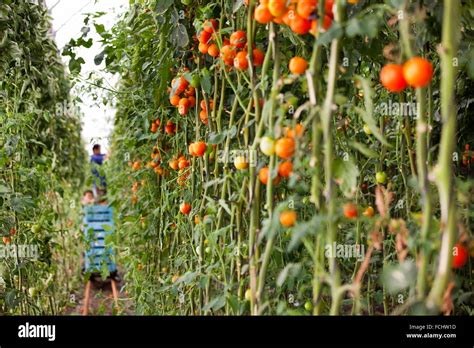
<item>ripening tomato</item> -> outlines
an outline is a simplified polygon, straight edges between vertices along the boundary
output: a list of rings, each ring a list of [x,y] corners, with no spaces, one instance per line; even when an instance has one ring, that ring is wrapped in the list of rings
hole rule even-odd
[[[180,212],[185,215],[188,215],[190,213],[191,209],[191,205],[189,203],[183,202],[182,204],[181,202],[180,208]]]
[[[199,42],[202,44],[207,44],[211,38],[212,34],[204,30],[199,34]]]
[[[176,125],[172,122],[170,121],[169,120],[165,126],[165,132],[169,135],[173,135],[176,131]]]
[[[293,169],[293,165],[292,162],[288,161],[287,161],[280,163],[278,167],[278,172],[279,176],[284,177],[289,177],[291,174]]]
[[[262,184],[267,185],[269,177],[270,177],[270,172],[268,167],[263,167],[259,172],[259,178]],[[280,178],[278,175],[273,179],[272,183],[275,185],[276,185],[280,182]]]
[[[247,41],[246,33],[243,31],[236,31],[232,33],[230,37],[230,45],[231,45],[237,48],[243,48],[245,45]]]
[[[295,138],[295,136],[299,138],[303,135],[304,130],[304,126],[300,123],[296,124],[294,129],[289,128],[285,129],[285,135],[286,137]]]
[[[253,54],[253,62],[254,66],[261,66],[263,63],[265,56],[265,55],[260,49],[256,48],[252,50]]]
[[[244,70],[248,69],[248,61],[247,57],[248,55],[246,51],[242,51],[237,53],[235,58],[234,59],[234,67],[239,70]]]
[[[211,34],[218,30],[218,24],[217,20],[213,19],[209,19],[211,20],[206,20],[205,24],[204,22],[203,30]]]
[[[290,60],[289,65],[289,69],[292,74],[300,75],[305,73],[305,72],[308,67],[308,63],[304,58],[300,57],[294,57]]]
[[[284,14],[287,8],[286,7],[286,0],[269,0],[268,3],[268,9],[272,16],[277,17],[278,17]]]
[[[141,162],[139,161],[135,161],[132,166],[133,169],[135,170],[139,170],[141,167]]]
[[[273,17],[269,10],[267,6],[260,4],[255,8],[254,15],[256,21],[262,24],[264,24],[268,23],[272,21]]]
[[[464,247],[462,243],[458,243],[453,247],[452,268],[457,269],[461,268],[467,263],[469,256],[468,250]]]
[[[311,21],[302,17],[298,14],[294,14],[292,19],[290,15],[290,27],[293,32],[297,34],[303,35],[309,32],[311,28]]]
[[[317,7],[317,1],[315,0],[299,0],[297,4],[297,14],[306,19],[307,19],[316,11]]]
[[[294,138],[285,137],[278,140],[275,145],[275,152],[280,158],[287,159],[292,157],[295,151],[296,144]]]
[[[194,152],[193,155],[196,156],[200,157],[204,156],[205,153],[207,148],[207,144],[205,142],[201,141],[194,143],[193,152]]]
[[[234,160],[234,166],[239,170],[243,170],[247,168],[248,168],[248,163],[245,157],[246,156],[236,156],[236,158]]]
[[[260,141],[260,149],[265,155],[270,156],[274,154],[275,152],[275,142],[272,138],[268,137],[263,137]]]
[[[200,43],[198,47],[198,50],[203,54],[207,54],[208,52],[208,51],[209,46],[208,45],[204,43]]]
[[[356,218],[358,215],[358,213],[356,205],[353,203],[346,203],[343,207],[343,213],[346,218],[351,219]]]
[[[173,159],[168,162],[168,163],[171,169],[172,168],[174,170],[178,170],[179,166],[179,161],[177,159]]]
[[[373,207],[369,206],[370,207],[367,207],[365,211],[363,213],[364,216],[369,217],[373,217],[375,215],[375,211]]]
[[[293,226],[296,222],[297,218],[297,215],[295,211],[289,210],[285,210],[287,211],[283,211],[280,215],[280,219],[279,219],[282,226],[289,227]]]
[[[391,64],[387,64],[381,69],[380,74],[380,81],[383,86],[389,91],[395,93],[400,92],[407,87],[407,83],[404,77],[402,65]]]
[[[225,61],[227,60],[231,60],[233,64],[233,59],[234,59],[237,53],[237,52],[234,47],[229,44],[230,45],[224,45],[221,50],[220,54],[221,58]]]
[[[430,84],[433,74],[433,67],[431,63],[427,60],[421,57],[413,57],[404,63],[403,68],[403,76],[407,83],[411,86],[416,88],[420,88],[425,87]]]
[[[220,56],[219,55],[220,52],[218,46],[215,44],[211,44],[212,45],[209,45],[207,53],[211,56],[214,57]]]
[[[170,101],[171,105],[176,106],[180,105],[179,104],[179,102],[181,98],[177,95],[173,95],[170,99]]]

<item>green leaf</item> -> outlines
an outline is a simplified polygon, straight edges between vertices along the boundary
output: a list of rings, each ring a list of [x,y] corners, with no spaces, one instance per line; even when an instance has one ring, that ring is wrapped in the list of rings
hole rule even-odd
[[[201,85],[205,93],[206,92],[208,95],[211,91],[212,87],[211,83],[211,79],[209,71],[206,69],[202,69],[201,72]]]
[[[414,286],[416,279],[416,273],[417,273],[415,264],[411,261],[406,261],[399,264],[390,264],[384,267],[383,272],[381,279],[386,288],[389,293],[394,294],[398,293],[409,287]]]
[[[104,31],[105,33],[105,26],[102,24],[98,24],[94,23],[94,26],[96,31],[100,36]]]
[[[174,0],[158,0],[160,1],[156,1],[156,3],[155,12],[158,14],[162,14],[173,4]]]
[[[369,158],[374,158],[378,157],[378,153],[374,151],[366,146],[358,142],[354,141],[349,141],[349,144],[350,146],[358,151],[366,157]]]
[[[189,41],[189,39],[186,28],[183,24],[177,24],[179,25],[175,26],[171,34],[171,40],[173,44],[179,47],[184,47],[188,45]]]
[[[297,276],[301,269],[301,264],[299,263],[290,263],[285,266],[285,267],[280,273],[278,276],[277,281],[276,283],[278,287],[281,287],[284,283],[288,277],[289,277],[293,278]]]
[[[352,197],[356,189],[357,183],[357,178],[359,175],[359,171],[357,166],[353,162],[352,158],[348,158],[348,160],[339,159],[339,158],[334,161],[334,174],[337,182],[341,190],[346,197]]]
[[[362,117],[364,121],[372,132],[375,137],[382,143],[388,147],[392,147],[387,141],[380,131],[374,118],[373,115],[374,110],[372,97],[373,91],[370,85],[368,80],[360,76],[356,76],[355,79],[361,84],[364,94],[364,103],[365,109],[354,107],[354,110]]]
[[[223,133],[216,133],[212,132],[211,134],[210,132],[208,139],[208,143],[213,144],[218,144],[222,143],[225,139],[225,134]]]
[[[332,40],[341,38],[343,34],[344,31],[340,24],[336,22],[333,22],[332,26],[325,32],[320,35],[317,41],[317,45],[321,46],[329,44]]]

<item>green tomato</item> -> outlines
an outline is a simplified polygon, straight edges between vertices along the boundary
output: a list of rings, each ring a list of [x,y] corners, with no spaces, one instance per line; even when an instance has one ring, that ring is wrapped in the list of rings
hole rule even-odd
[[[387,176],[385,172],[377,172],[376,175],[376,182],[380,184],[384,184],[386,182]]]
[[[251,299],[251,289],[248,288],[245,292],[245,299],[248,301],[252,300]]]
[[[32,297],[36,297],[38,293],[38,290],[34,287],[30,287],[28,290],[28,292],[31,298]]]
[[[181,0],[181,3],[185,5],[190,5],[192,2],[192,0]]]
[[[305,310],[310,311],[311,311],[313,307],[312,302],[308,300],[308,301],[305,302],[304,306]]]
[[[373,134],[368,125],[369,124],[364,124],[363,128],[364,132],[368,135],[372,135]]]
[[[198,88],[200,85],[200,77],[198,75],[194,75],[191,80],[190,83],[191,86],[195,88]]]
[[[41,228],[42,227],[38,224],[34,224],[33,226],[32,224],[31,231],[35,234],[36,234],[40,232]]]
[[[205,248],[205,253],[209,254],[211,252],[211,248],[209,246]]]
[[[275,142],[272,138],[268,137],[263,137],[260,141],[260,149],[264,155],[271,156],[275,153]]]

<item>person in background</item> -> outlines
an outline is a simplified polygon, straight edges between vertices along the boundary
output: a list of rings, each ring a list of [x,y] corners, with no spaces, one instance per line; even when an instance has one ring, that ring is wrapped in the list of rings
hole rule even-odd
[[[86,190],[83,194],[83,196],[81,202],[84,205],[89,205],[94,203],[94,200],[93,191],[89,190]]]
[[[105,190],[106,186],[106,180],[105,175],[100,175],[99,171],[96,167],[97,165],[101,166],[106,158],[106,155],[101,153],[101,148],[99,144],[94,144],[92,149],[93,153],[90,158],[90,161],[93,167],[92,169],[92,173],[95,178],[99,179],[100,185],[99,183],[100,188]],[[94,180],[94,190],[96,196],[98,187],[96,180]]]

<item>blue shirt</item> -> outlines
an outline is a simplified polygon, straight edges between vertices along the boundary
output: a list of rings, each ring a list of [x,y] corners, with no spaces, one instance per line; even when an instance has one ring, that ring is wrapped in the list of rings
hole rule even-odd
[[[102,165],[104,160],[105,155],[103,154],[92,154],[90,158],[90,161],[96,163],[100,165]]]

